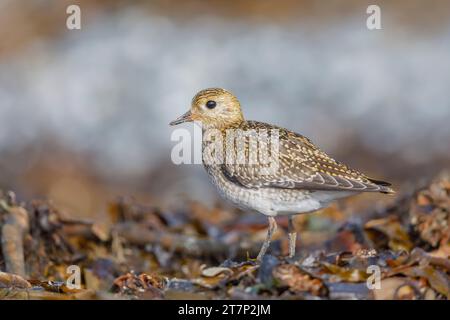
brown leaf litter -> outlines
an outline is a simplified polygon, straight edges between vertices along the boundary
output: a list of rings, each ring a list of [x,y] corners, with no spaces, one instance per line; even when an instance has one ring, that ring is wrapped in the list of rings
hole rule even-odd
[[[428,185],[410,194],[400,194],[394,203],[376,210],[365,220],[350,219],[337,207],[327,210],[330,214],[298,220],[300,254],[291,260],[282,257],[286,250],[286,221],[282,220],[268,255],[259,263],[249,258],[256,256],[266,226],[264,216],[242,213],[238,215],[221,207],[208,208],[199,203],[192,203],[182,210],[174,212],[140,204],[129,198],[121,198],[109,204],[110,223],[69,219],[48,201],[17,202],[13,192],[0,195],[0,298],[9,299],[283,299],[450,299],[450,233],[449,229],[450,197],[450,174],[444,172]],[[69,277],[67,266],[77,266],[80,271],[81,288],[74,288],[66,283]],[[373,265],[379,269],[379,289],[367,285],[373,278]]]

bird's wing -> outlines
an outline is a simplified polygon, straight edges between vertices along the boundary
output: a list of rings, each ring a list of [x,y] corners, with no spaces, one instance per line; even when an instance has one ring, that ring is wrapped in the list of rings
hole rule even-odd
[[[248,121],[239,129],[248,130],[256,130],[263,129],[268,131],[270,136],[270,129],[278,129],[279,136],[278,161],[277,169],[271,172],[266,169],[261,169],[261,165],[226,163],[222,165],[222,171],[227,178],[247,188],[276,188],[330,190],[342,190],[360,192],[380,192],[389,193],[393,192],[388,183],[371,179],[359,172],[333,159],[314,145],[308,138],[285,129],[259,122]],[[246,155],[248,155],[249,142],[246,138],[245,144]]]

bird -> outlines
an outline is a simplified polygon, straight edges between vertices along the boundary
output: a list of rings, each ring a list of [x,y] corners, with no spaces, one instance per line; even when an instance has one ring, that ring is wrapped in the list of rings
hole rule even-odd
[[[230,91],[220,88],[208,88],[200,91],[195,95],[187,112],[170,123],[171,127],[186,122],[196,122],[202,126],[203,138],[202,137],[203,164],[209,176],[221,195],[242,209],[259,212],[267,216],[269,225],[266,236],[256,259],[260,262],[269,248],[273,233],[278,229],[275,217],[288,215],[289,259],[295,256],[297,234],[292,220],[295,215],[314,212],[329,205],[332,201],[365,192],[395,193],[390,183],[370,178],[366,175],[336,160],[320,149],[308,138],[300,134],[278,126],[257,121],[245,120],[239,100]],[[205,152],[209,144],[205,137],[210,130],[217,135],[212,141],[217,141],[217,136],[226,140],[229,132],[268,132],[276,132],[277,149],[274,148],[277,162],[272,171],[268,171],[267,164],[252,163],[240,161],[224,161],[224,154],[220,155],[222,161],[215,161],[215,156]],[[248,156],[255,147],[247,138],[241,145],[244,156]],[[236,151],[236,144],[231,144],[231,150]]]

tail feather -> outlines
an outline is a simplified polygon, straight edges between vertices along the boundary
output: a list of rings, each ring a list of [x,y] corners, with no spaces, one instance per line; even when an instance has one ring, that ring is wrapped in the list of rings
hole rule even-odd
[[[391,183],[389,183],[384,181],[372,179],[369,179],[369,181],[379,186],[379,192],[387,194],[392,194],[396,192],[391,188],[390,189]]]
[[[369,178],[368,180],[375,184],[382,186],[391,186],[391,183],[385,182],[386,181],[377,180]]]

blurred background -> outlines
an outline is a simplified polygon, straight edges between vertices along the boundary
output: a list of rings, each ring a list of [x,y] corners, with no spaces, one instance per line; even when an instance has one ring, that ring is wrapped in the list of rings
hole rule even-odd
[[[202,1],[124,1],[0,0],[0,189],[16,191],[20,199],[48,198],[70,215],[99,217],[104,214],[106,203],[117,196],[132,196],[157,206],[174,207],[188,200],[197,200],[210,204],[220,201],[201,165],[174,165],[170,158],[172,129],[167,123],[186,111],[194,94],[205,87],[224,87],[236,94],[240,100],[247,118],[276,124],[304,134],[337,159],[382,180],[393,181],[399,191],[429,177],[450,164],[450,2],[409,0],[387,1],[276,1]],[[371,3],[381,6],[382,30],[368,30],[366,9]],[[68,30],[66,9],[72,3],[81,7],[82,30]]]

